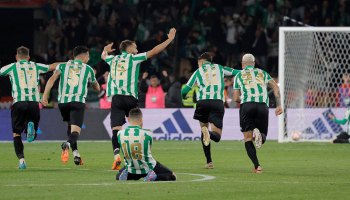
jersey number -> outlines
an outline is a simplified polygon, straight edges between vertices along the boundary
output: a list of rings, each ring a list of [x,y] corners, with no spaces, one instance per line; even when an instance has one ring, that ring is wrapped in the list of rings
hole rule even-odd
[[[134,160],[141,160],[142,158],[142,148],[141,143],[135,142],[137,143],[132,143],[130,144],[130,148],[129,148],[131,151],[131,158]],[[125,158],[128,159],[130,159],[130,156],[128,150],[129,143],[123,143],[122,146]]]
[[[117,77],[122,80],[126,80],[127,76],[127,64],[125,60],[119,60],[118,63],[114,63],[112,66],[111,71],[112,72],[111,75],[112,80],[116,80],[116,76]]]
[[[256,82],[256,84],[252,79],[252,77],[250,73],[248,73],[242,74],[242,76],[243,82],[246,87],[246,89],[256,88],[254,87],[258,85],[264,86],[265,85],[264,82],[264,77],[263,73],[259,72],[255,78]]]
[[[80,76],[80,69],[76,69],[70,68],[68,72],[68,79],[67,83],[68,83],[70,87],[75,87],[79,84]]]
[[[23,88],[32,88],[36,87],[37,83],[36,76],[36,71],[34,70],[30,70],[20,69],[18,73],[19,73],[19,79],[20,87]]]
[[[212,85],[218,85],[218,81],[216,72],[214,71],[211,72],[213,73],[209,73],[209,71],[206,71],[204,74],[205,81],[205,85],[207,86]]]

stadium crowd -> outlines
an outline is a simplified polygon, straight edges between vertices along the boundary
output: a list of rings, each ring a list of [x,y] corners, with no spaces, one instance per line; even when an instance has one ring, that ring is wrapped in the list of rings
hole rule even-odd
[[[141,68],[142,90],[140,94],[146,96],[140,99],[140,104],[144,105],[154,84],[155,89],[161,80],[168,83],[160,89],[165,93],[159,96],[164,99],[164,107],[192,107],[195,96],[188,102],[182,102],[180,92],[181,88],[196,68],[196,58],[204,51],[212,52],[214,56],[214,62],[237,69],[241,69],[239,61],[243,53],[248,52],[254,54],[257,60],[257,66],[269,72],[276,79],[278,72],[278,27],[282,25],[298,25],[287,19],[294,19],[308,25],[315,26],[350,26],[350,15],[346,12],[350,5],[348,1],[340,0],[334,1],[324,0],[322,2],[315,0],[215,0],[74,0],[50,0],[40,11],[42,16],[35,20],[34,35],[34,48],[31,53],[37,62],[50,63],[58,61],[65,61],[72,57],[72,48],[82,43],[90,48],[90,59],[89,63],[96,71],[98,81],[102,86],[105,82],[108,65],[100,57],[103,48],[107,43],[114,42],[117,49],[119,41],[127,39],[135,40],[140,52],[145,52],[166,38],[166,34],[170,27],[177,27],[178,35],[173,45],[155,58],[142,64]],[[226,78],[226,107],[238,107],[232,100],[232,79]],[[99,107],[99,98],[104,96],[90,91],[87,100],[91,107]],[[43,91],[47,79],[52,75],[49,73],[41,78],[41,87]],[[57,97],[57,89],[52,92],[51,98],[54,103]],[[102,106],[108,107],[108,103]],[[153,101],[153,96],[149,99]]]

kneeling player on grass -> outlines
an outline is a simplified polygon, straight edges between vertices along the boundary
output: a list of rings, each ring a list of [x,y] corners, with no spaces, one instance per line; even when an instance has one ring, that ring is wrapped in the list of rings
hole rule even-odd
[[[73,49],[74,60],[71,60],[63,64],[58,65],[54,73],[47,83],[43,97],[43,104],[48,105],[48,94],[57,78],[60,77],[58,103],[59,101],[59,107],[63,120],[67,122],[68,126],[67,134],[69,139],[61,145],[62,150],[61,159],[63,163],[67,163],[69,158],[69,148],[71,148],[74,156],[74,163],[81,166],[83,162],[77,148],[77,140],[81,131],[81,127],[83,123],[85,107],[85,100],[87,93],[87,88],[88,82],[92,82],[92,86],[96,91],[100,91],[100,87],[97,81],[93,70],[87,63],[89,59],[89,48],[82,46],[78,46]]]
[[[152,133],[150,130],[142,129],[143,121],[142,113],[139,108],[135,108],[130,110],[128,120],[130,125],[125,129],[118,132],[117,136],[117,140],[121,147],[125,162],[125,167],[120,170],[119,171],[116,177],[117,180],[139,180],[140,178],[144,178],[144,181],[175,181],[176,177],[174,173],[169,169],[154,159],[151,153],[152,137]]]
[[[13,141],[16,154],[19,160],[19,169],[26,169],[26,164],[24,158],[24,146],[21,137],[21,133],[27,128],[27,141],[31,142],[35,140],[37,135],[38,125],[40,118],[40,114],[39,103],[40,99],[38,85],[39,87],[39,75],[46,72],[54,70],[58,63],[56,63],[49,65],[42,64],[29,61],[30,57],[28,48],[22,46],[17,49],[16,60],[17,62],[2,67],[0,71],[0,76],[9,76],[12,84],[12,90],[13,104],[11,108],[11,115],[13,135]]]
[[[209,169],[213,169],[213,165],[211,157],[210,144],[210,140],[217,142],[219,142],[221,138],[223,124],[224,110],[224,104],[223,100],[224,96],[224,75],[229,76],[237,74],[240,70],[235,70],[231,68],[222,66],[217,64],[211,63],[212,57],[209,53],[203,53],[198,59],[198,68],[191,77],[181,92],[183,98],[186,98],[187,94],[196,83],[199,87],[199,91],[197,91],[197,100],[198,100],[193,119],[199,120],[201,128],[202,145],[207,162],[205,168]],[[211,131],[208,130],[209,124],[210,122]]]
[[[271,77],[268,73],[260,69],[254,68],[255,62],[255,57],[251,54],[245,54],[242,59],[242,71],[235,76],[234,83],[234,100],[241,104],[239,112],[240,122],[241,129],[244,135],[244,138],[246,151],[254,166],[253,173],[262,173],[262,169],[260,165],[256,154],[256,150],[252,141],[255,137],[255,144],[258,149],[265,143],[268,129],[268,121],[269,115],[268,102],[269,100],[267,90],[268,83],[273,89],[276,100],[276,108],[275,112],[276,116],[281,114],[282,112],[279,88],[275,81]]]

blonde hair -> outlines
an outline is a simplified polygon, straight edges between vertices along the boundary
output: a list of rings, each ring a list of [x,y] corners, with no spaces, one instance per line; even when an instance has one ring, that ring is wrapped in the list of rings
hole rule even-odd
[[[243,63],[248,63],[255,62],[255,57],[251,54],[244,54],[242,58],[242,63],[245,62]]]

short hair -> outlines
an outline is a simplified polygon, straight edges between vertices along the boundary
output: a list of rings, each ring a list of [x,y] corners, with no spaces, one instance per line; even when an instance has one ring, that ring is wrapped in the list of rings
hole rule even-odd
[[[208,52],[205,52],[199,56],[198,59],[199,60],[205,59],[204,60],[212,62],[212,58],[213,58],[212,54]]]
[[[133,44],[135,44],[135,41],[127,40],[125,40],[121,42],[119,46],[119,48],[120,52],[125,51],[126,51],[127,48]]]
[[[73,54],[74,58],[80,55],[80,54],[87,53],[89,52],[89,48],[88,48],[85,46],[76,46],[73,50]]]
[[[17,48],[17,55],[20,57],[28,57],[29,55],[29,48],[28,48],[24,46],[21,46]]]
[[[158,76],[154,75],[153,74],[150,78],[150,79],[154,78],[158,78]]]
[[[142,116],[142,111],[138,108],[134,108],[130,110],[129,113],[129,118],[131,121],[135,120],[139,120]]]
[[[255,62],[255,57],[251,54],[244,54],[242,58],[242,63],[245,62]]]

